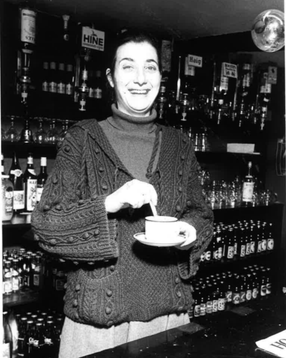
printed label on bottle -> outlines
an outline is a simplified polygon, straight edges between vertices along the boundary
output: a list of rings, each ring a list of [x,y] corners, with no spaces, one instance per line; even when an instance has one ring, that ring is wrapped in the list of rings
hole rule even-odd
[[[69,84],[66,85],[66,94],[68,95],[72,95],[73,93],[73,85],[69,83]]]
[[[256,288],[254,288],[252,292],[252,295],[253,299],[256,299],[258,295],[258,289]]]
[[[15,190],[14,193],[13,209],[16,210],[23,210],[25,205],[24,196],[24,190]]]
[[[208,301],[206,305],[206,312],[207,314],[211,314],[213,311],[213,306],[212,301]]]
[[[226,294],[226,302],[232,302],[232,291],[227,291]]]
[[[41,198],[43,190],[43,187],[37,187],[37,202],[39,202]]]
[[[262,251],[266,251],[267,247],[267,240],[266,239],[262,239],[261,244],[261,249]]]
[[[229,259],[233,259],[234,255],[234,247],[232,246],[228,246],[227,257]]]
[[[240,257],[245,257],[246,248],[245,245],[241,245],[240,252]]]
[[[34,11],[26,9],[22,9],[21,12],[21,41],[23,42],[27,42],[33,44],[35,44],[35,40],[36,20],[36,14]]]
[[[8,213],[12,213],[13,211],[13,192],[12,188],[7,188],[5,191],[5,212]]]
[[[251,246],[250,250],[251,254],[255,253],[255,241],[251,241]]]
[[[30,168],[29,167],[28,171],[30,174],[35,175],[36,175],[35,170]]]
[[[251,253],[251,243],[249,243],[251,242],[247,243],[246,248],[246,255],[250,255]]]
[[[218,300],[214,299],[216,300],[213,300],[213,312],[217,312],[218,310]]]
[[[47,92],[49,91],[49,85],[48,81],[43,81],[42,86],[42,91]]]
[[[266,286],[266,291],[267,295],[270,294],[271,294],[271,283],[267,283]]]
[[[245,182],[243,183],[243,187],[242,198],[243,202],[252,202],[253,198],[254,184],[254,182]]]
[[[22,170],[20,169],[14,169],[16,170],[11,170],[11,172],[10,173],[16,177],[20,177],[22,174]]]
[[[273,250],[274,248],[274,240],[272,238],[268,238],[267,243],[267,250]]]
[[[235,304],[239,304],[240,302],[240,294],[238,293],[234,293],[233,299],[233,303]]]
[[[248,301],[252,299],[252,291],[251,290],[247,290],[246,293],[246,300]]]
[[[194,310],[194,317],[199,317],[200,315],[200,305],[195,305]]]
[[[240,300],[241,304],[243,301],[244,303],[246,299],[246,295],[245,291],[241,291],[240,296]]]
[[[61,83],[58,83],[57,89],[57,93],[61,94],[65,94],[66,90],[65,85],[63,82],[59,82]]]
[[[200,316],[205,316],[206,314],[206,304],[205,303],[201,303],[200,306]]]
[[[28,179],[26,185],[26,207],[27,211],[33,211],[36,205],[37,195],[37,179]]]
[[[57,83],[53,81],[49,83],[49,92],[56,93],[57,91]]]
[[[218,311],[222,311],[225,310],[225,299],[223,298],[219,298],[218,301]]]
[[[102,97],[102,89],[100,88],[95,88],[94,93],[94,98],[99,99],[103,98]]]

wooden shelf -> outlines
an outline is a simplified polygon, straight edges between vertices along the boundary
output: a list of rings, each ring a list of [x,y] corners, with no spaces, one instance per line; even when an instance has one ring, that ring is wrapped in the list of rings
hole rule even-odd
[[[3,306],[6,308],[10,308],[16,306],[33,303],[34,302],[38,302],[40,294],[39,291],[28,289],[30,290],[16,292],[9,295],[4,295],[3,298]]]

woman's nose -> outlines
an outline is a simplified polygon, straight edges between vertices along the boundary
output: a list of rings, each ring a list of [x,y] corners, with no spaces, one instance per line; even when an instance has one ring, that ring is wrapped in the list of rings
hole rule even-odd
[[[135,77],[135,82],[139,83],[141,85],[145,83],[146,83],[146,77],[144,69],[137,69]]]

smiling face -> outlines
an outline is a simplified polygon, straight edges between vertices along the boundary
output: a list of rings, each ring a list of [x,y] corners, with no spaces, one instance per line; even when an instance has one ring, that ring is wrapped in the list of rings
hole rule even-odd
[[[142,116],[148,116],[155,99],[160,89],[161,75],[158,62],[159,61],[157,53],[154,47],[147,42],[143,42],[137,43],[133,42],[128,42],[117,49],[114,73],[112,77],[110,72],[108,72],[108,79],[111,86],[114,87],[118,109],[123,112],[130,115],[139,117]]]

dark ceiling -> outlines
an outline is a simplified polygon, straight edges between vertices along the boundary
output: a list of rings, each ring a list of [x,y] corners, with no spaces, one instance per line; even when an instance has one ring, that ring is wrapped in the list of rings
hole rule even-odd
[[[273,9],[284,11],[284,0],[278,0],[163,0],[55,0],[30,0],[33,1],[38,10],[60,16],[64,14],[69,14],[74,20],[84,22],[90,22],[94,23],[96,29],[106,31],[110,30],[116,31],[124,27],[134,26],[145,29],[177,39],[186,40],[198,37],[202,37],[243,32],[250,30],[255,17],[264,10]],[[16,4],[20,3],[20,0],[7,0],[10,2]]]

